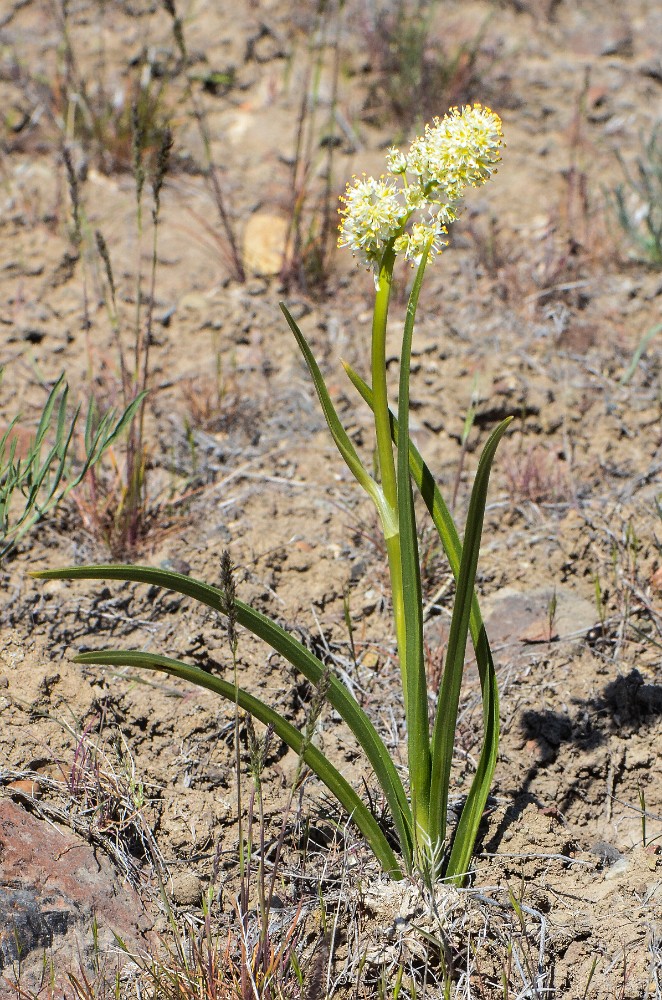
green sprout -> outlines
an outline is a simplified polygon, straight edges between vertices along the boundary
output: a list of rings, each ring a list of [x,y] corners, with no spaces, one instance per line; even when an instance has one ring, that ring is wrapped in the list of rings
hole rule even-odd
[[[313,741],[280,714],[238,685],[184,662],[145,652],[102,650],[80,654],[76,662],[140,667],[165,672],[217,693],[270,727],[317,776],[351,817],[384,870],[396,880],[415,870],[430,880],[442,879],[460,886],[465,882],[496,763],[499,727],[498,693],[494,665],[474,588],[490,471],[496,449],[511,419],[504,420],[491,434],[480,458],[470,498],[463,542],[432,475],[409,436],[410,359],[417,306],[427,264],[440,252],[447,225],[456,218],[459,199],[467,187],[481,184],[491,176],[499,159],[502,138],[500,118],[488,109],[474,104],[435,120],[411,145],[408,156],[393,148],[388,155],[388,178],[355,178],[343,200],[339,245],[348,247],[374,272],[376,291],[372,330],[371,386],[348,365],[344,365],[351,382],[373,413],[380,480],[364,466],[333,405],[319,367],[301,330],[284,305],[283,312],[305,359],[333,440],[351,473],[376,505],[388,556],[408,743],[408,790],[381,737],[348,688],[319,659],[277,623],[221,589],[173,572],[141,566],[102,566],[72,567],[34,573],[40,578],[115,579],[157,585],[191,597],[221,613],[266,642],[314,685],[348,725],[373,769],[389,809],[399,848],[397,853],[372,811]],[[445,665],[434,721],[429,718],[423,635],[423,607],[413,487],[419,492],[439,535],[457,585]],[[454,743],[468,635],[475,649],[483,701],[483,742],[476,770],[453,836],[446,827]],[[395,258],[402,257],[417,267],[406,315],[401,348],[397,414],[389,408],[386,359],[386,329]]]
[[[85,456],[76,470],[72,471],[71,453],[74,434],[80,413],[80,405],[71,417],[67,411],[69,389],[62,374],[50,389],[36,432],[28,441],[25,456],[17,455],[17,439],[18,416],[13,419],[0,439],[0,560],[7,556],[44,515],[56,508],[72,490],[79,485],[87,473],[100,459],[132,421],[144,397],[142,393],[119,414],[109,411],[98,421],[95,405],[90,405],[85,424],[84,438]]]

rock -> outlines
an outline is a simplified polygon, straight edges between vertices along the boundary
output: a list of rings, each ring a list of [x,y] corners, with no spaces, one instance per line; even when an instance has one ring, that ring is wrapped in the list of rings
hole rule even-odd
[[[499,646],[512,643],[535,644],[561,640],[579,642],[596,625],[597,613],[594,604],[582,598],[568,587],[542,587],[523,592],[507,586],[482,601],[487,630],[492,644]]]
[[[72,832],[40,820],[13,801],[0,799],[0,969],[10,981],[19,955],[21,959],[21,987],[34,989],[42,976],[44,951],[52,958],[56,981],[66,981],[67,970],[78,972],[82,965],[90,975],[101,954],[118,951],[113,930],[125,941],[129,948],[145,948],[153,924],[135,891],[122,882],[108,858]],[[99,927],[95,945],[92,928],[94,919]]]
[[[277,215],[259,212],[252,215],[247,222],[244,232],[243,248],[244,262],[247,270],[256,275],[271,276],[278,274],[281,270],[289,226],[287,220]]]
[[[621,877],[627,874],[632,866],[630,860],[624,857],[621,857],[608,867],[604,875],[605,880],[610,881]]]
[[[247,41],[246,62],[252,59],[259,63],[266,63],[276,59],[282,59],[287,57],[287,47],[282,39],[278,38],[268,26],[263,24],[255,35]]]
[[[203,888],[201,880],[195,873],[188,871],[184,871],[172,876],[171,881],[171,892],[173,900],[180,906],[200,906]]]
[[[611,844],[603,841],[597,841],[590,849],[590,853],[597,855],[604,866],[612,865],[621,860],[623,856],[619,850]]]

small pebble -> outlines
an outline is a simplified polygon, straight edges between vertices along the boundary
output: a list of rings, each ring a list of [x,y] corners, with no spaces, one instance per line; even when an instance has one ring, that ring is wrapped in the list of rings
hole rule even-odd
[[[196,906],[200,904],[203,890],[202,883],[199,877],[193,873],[185,871],[172,876],[171,881],[171,891],[172,897],[176,904],[183,906]]]
[[[630,866],[627,858],[623,857],[610,866],[605,872],[604,876],[606,880],[614,879],[626,873]]]
[[[598,841],[590,848],[590,852],[598,856],[604,865],[612,865],[622,858],[622,854],[612,845],[603,841]]]

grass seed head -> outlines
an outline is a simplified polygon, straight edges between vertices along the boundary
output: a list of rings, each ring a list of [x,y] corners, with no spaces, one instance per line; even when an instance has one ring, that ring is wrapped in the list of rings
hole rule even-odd
[[[237,644],[236,617],[236,589],[234,569],[228,550],[224,550],[221,557],[220,579],[224,597],[221,610],[227,619],[226,627],[230,647],[235,651]]]

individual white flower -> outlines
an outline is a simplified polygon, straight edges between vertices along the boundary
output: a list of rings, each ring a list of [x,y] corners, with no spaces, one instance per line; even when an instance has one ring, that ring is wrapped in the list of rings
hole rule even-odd
[[[458,216],[458,212],[453,205],[440,201],[432,201],[430,204],[430,215],[434,218],[442,225],[447,227],[457,220]]]
[[[387,153],[387,170],[394,175],[400,175],[404,174],[407,168],[407,159],[404,153],[403,153],[395,147],[390,147]]]
[[[403,193],[406,203],[408,212],[411,213],[419,209],[424,209],[428,204],[429,200],[426,196],[425,193],[419,184],[408,185],[403,191]]]
[[[443,248],[448,245],[448,241],[441,239],[447,232],[446,227],[434,218],[430,224],[416,223],[412,226],[410,231],[396,239],[394,246],[396,253],[402,253],[405,259],[411,261],[413,266],[420,264],[424,251],[428,247],[428,259],[431,260],[441,252]]]
[[[402,225],[407,215],[407,208],[401,196],[396,190],[394,181],[365,177],[360,179],[355,178],[353,185],[348,184],[346,195],[340,199],[344,202],[344,208],[340,210],[343,217],[339,227],[340,235],[338,241],[338,247],[348,246],[366,265],[378,265],[387,242],[394,237]]]

